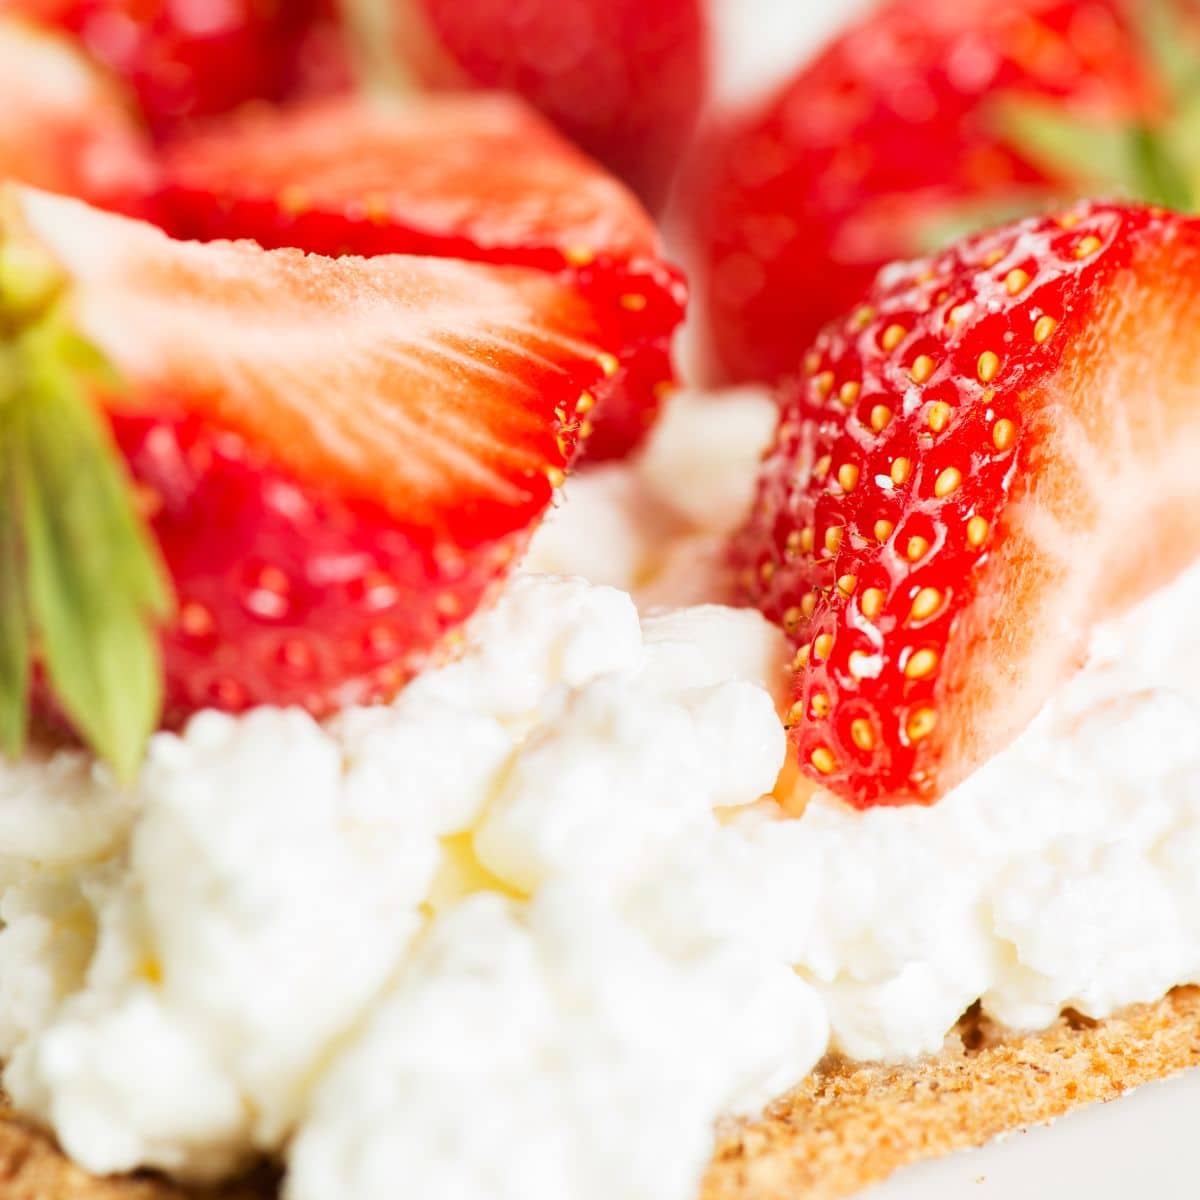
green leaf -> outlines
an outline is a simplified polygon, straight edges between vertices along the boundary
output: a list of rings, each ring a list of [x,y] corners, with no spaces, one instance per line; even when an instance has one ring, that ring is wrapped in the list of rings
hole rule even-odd
[[[1173,104],[1177,104],[1194,95],[1200,86],[1200,59],[1194,38],[1180,16],[1177,0],[1139,0],[1131,7],[1135,14],[1136,25],[1150,68],[1151,77],[1161,83]]]
[[[79,376],[62,354],[58,334],[52,326],[36,327],[20,335],[24,382],[12,406],[12,440],[19,465],[16,478],[21,520],[29,613],[50,687],[67,716],[92,747],[125,779],[135,771],[160,714],[162,682],[155,624],[169,614],[170,597],[150,535],[135,510],[132,491],[101,418],[84,392]]]
[[[0,750],[11,756],[20,752],[26,738],[28,714],[31,651],[29,622],[24,585],[23,541],[14,474],[14,449],[11,433],[11,413],[3,410],[0,414]]]
[[[1052,101],[1013,94],[998,97],[991,107],[991,122],[999,136],[1026,159],[1049,174],[1077,186],[1089,186],[1103,190],[1125,191],[1134,172],[1131,142],[1128,128],[1107,122],[1088,121],[1069,114]]]

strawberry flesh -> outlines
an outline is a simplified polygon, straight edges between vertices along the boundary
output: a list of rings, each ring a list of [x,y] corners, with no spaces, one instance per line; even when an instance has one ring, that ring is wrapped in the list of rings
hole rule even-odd
[[[1095,203],[972,238],[933,259],[888,268],[850,317],[825,329],[807,356],[803,376],[785,389],[777,441],[762,471],[758,505],[734,549],[748,596],[789,633],[797,652],[792,739],[807,772],[856,806],[934,801],[1014,738],[1082,658],[1091,624],[1125,610],[1200,556],[1200,479],[1193,466],[1200,435],[1200,388],[1194,368],[1200,307],[1200,222],[1155,210]]]
[[[563,140],[521,102],[500,96],[432,97],[402,105],[375,104],[359,98],[330,100],[279,113],[251,113],[177,143],[167,151],[159,218],[170,233],[183,239],[251,238],[268,248],[292,246],[323,255],[419,254],[532,267],[567,278],[619,332],[619,372],[601,388],[589,452],[593,459],[620,456],[643,438],[673,377],[669,342],[683,315],[686,294],[680,274],[663,261],[655,227],[630,193]]]

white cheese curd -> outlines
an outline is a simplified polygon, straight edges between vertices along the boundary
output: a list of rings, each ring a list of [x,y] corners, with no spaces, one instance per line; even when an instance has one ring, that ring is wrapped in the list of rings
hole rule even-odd
[[[524,570],[468,629],[461,657],[413,682],[391,706],[345,712],[322,728],[301,714],[266,710],[240,718],[201,714],[181,736],[158,736],[136,787],[124,794],[76,753],[0,766],[0,1047],[15,1104],[54,1129],[70,1153],[96,1172],[152,1165],[184,1177],[214,1178],[263,1150],[286,1159],[288,1200],[478,1200],[694,1200],[721,1115],[750,1112],[805,1074],[828,1048],[862,1058],[899,1058],[937,1049],[958,1015],[978,998],[1000,1021],[1037,1027],[1069,1005],[1097,1018],[1200,977],[1200,566],[1093,635],[1088,660],[1019,738],[935,807],[857,812],[818,792],[792,821],[770,796],[785,755],[786,645],[759,615],[702,602],[719,594],[719,530],[750,493],[706,509],[700,455],[719,479],[721,442],[751,471],[748,397],[731,396],[727,412],[671,420],[638,461],[605,470],[599,492],[627,497],[603,518],[592,566],[616,588]],[[540,545],[559,571],[587,540],[590,499],[573,512],[570,486],[556,538]],[[674,528],[654,563],[642,559],[642,530]],[[746,439],[695,433],[709,421],[745,421]]]

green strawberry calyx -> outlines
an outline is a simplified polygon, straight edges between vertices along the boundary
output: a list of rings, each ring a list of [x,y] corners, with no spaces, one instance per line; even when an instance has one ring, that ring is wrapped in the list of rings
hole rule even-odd
[[[0,218],[0,750],[12,757],[27,743],[32,690],[41,686],[85,742],[125,780],[134,774],[162,711],[162,674],[157,627],[171,615],[171,592],[151,533],[136,504],[136,495],[94,396],[118,394],[120,385],[101,354],[71,327],[67,284],[55,265],[20,228],[18,220]]]

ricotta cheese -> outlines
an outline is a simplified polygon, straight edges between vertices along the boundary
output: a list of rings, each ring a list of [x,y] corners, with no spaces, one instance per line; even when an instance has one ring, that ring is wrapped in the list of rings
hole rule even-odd
[[[76,1160],[97,1173],[151,1165],[185,1178],[214,1179],[263,1151],[286,1158],[288,1200],[391,1200],[398,1193],[436,1200],[693,1200],[720,1115],[752,1112],[806,1073],[829,1047],[862,1058],[903,1057],[938,1049],[947,1029],[976,998],[1006,1023],[1039,1026],[1068,1004],[1095,1018],[1200,977],[1200,587],[1200,565],[1092,638],[1089,660],[1023,735],[935,808],[855,812],[816,792],[799,818],[786,821],[771,794],[785,758],[783,638],[755,613],[698,602],[720,594],[719,558],[697,573],[686,566],[734,515],[702,501],[706,454],[718,478],[723,444],[749,473],[750,444],[765,431],[761,398],[743,395],[671,415],[642,460],[569,483],[567,504],[494,608],[473,623],[461,658],[416,680],[390,707],[348,711],[322,727],[297,712],[262,710],[238,719],[203,713],[180,735],[159,735],[136,787],[125,793],[81,755],[64,752],[0,768],[0,1054],[9,1060],[4,1082],[19,1109],[51,1126]],[[616,588],[531,570],[570,571],[577,552]],[[649,529],[672,529],[656,563],[642,539]]]

